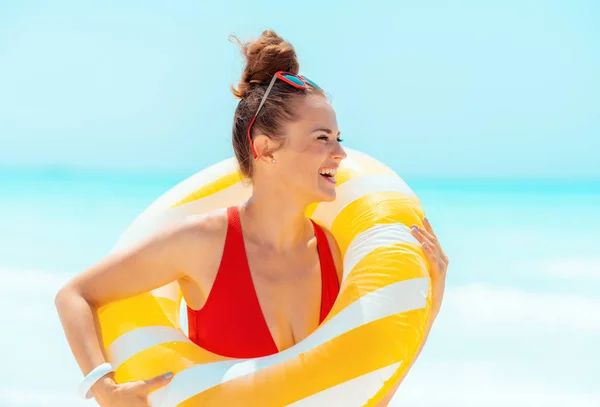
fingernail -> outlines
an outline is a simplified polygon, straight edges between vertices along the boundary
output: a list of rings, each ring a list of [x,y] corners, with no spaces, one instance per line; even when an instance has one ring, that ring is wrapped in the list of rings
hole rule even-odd
[[[168,379],[168,378],[172,377],[173,373],[171,372],[167,372],[169,373],[164,374],[164,377]]]
[[[418,227],[417,226],[413,224],[411,227],[413,231],[417,231],[418,229]]]
[[[428,248],[428,246],[426,242],[423,242],[422,246],[424,247],[422,248]]]

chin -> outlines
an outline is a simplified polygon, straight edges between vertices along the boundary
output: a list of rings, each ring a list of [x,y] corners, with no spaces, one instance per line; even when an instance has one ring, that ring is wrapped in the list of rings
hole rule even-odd
[[[331,202],[335,200],[337,195],[336,185],[327,181],[320,180],[319,184],[318,184],[316,193],[315,194],[316,200],[319,202]]]
[[[317,201],[320,202],[331,202],[335,200],[337,196],[336,190],[335,187],[334,187],[329,190],[325,190],[321,189],[318,194],[317,197]]]

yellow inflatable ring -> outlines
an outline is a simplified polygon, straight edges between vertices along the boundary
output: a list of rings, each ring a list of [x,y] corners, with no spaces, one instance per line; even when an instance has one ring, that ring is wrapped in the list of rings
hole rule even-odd
[[[348,156],[338,170],[337,199],[333,202],[317,204],[309,209],[309,216],[332,231],[340,246],[345,270],[340,293],[328,317],[310,336],[292,347],[271,356],[252,359],[233,359],[214,354],[192,343],[182,329],[179,316],[183,301],[176,282],[148,293],[106,305],[98,310],[104,347],[108,358],[115,368],[117,382],[145,379],[169,372],[176,374],[170,384],[152,393],[148,399],[153,406],[167,407],[182,406],[249,406],[271,407],[374,406],[399,379],[412,362],[423,338],[430,314],[431,303],[428,264],[420,245],[410,232],[410,224],[421,225],[424,214],[419,200],[403,180],[385,165],[358,151],[347,149]],[[196,174],[174,187],[143,212],[124,233],[114,250],[120,250],[144,238],[154,231],[185,218],[243,202],[250,196],[251,186],[241,182],[235,161],[228,159]]]

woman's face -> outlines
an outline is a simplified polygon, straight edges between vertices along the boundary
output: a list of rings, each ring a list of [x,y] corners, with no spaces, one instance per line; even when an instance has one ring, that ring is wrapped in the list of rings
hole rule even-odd
[[[340,143],[340,134],[334,109],[325,97],[313,94],[298,100],[296,107],[297,120],[287,123],[284,127],[285,137],[283,145],[273,152],[274,163],[270,166],[270,175],[279,181],[284,183],[285,187],[290,189],[290,193],[298,195],[299,199],[306,199],[308,203],[334,200],[336,196],[336,187],[335,176],[340,162],[347,156]]]

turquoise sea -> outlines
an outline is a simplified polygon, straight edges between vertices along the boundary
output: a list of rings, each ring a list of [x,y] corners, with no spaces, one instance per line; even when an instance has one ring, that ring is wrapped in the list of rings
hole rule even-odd
[[[418,178],[406,180],[420,198],[451,260],[445,304],[425,349],[391,406],[600,406],[600,388],[597,383],[600,360],[600,292],[600,181],[480,180]],[[0,171],[0,339],[0,407],[77,406],[91,405],[78,399],[75,389],[81,376],[62,334],[53,303],[55,291],[69,277],[103,257],[129,222],[160,194],[190,174],[144,175],[113,173],[73,173],[65,171]]]

